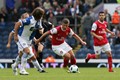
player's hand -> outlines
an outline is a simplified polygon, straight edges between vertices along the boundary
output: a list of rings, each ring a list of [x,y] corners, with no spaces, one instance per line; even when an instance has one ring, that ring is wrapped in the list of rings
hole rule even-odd
[[[9,43],[5,46],[8,48],[10,48],[10,44]]]
[[[104,38],[101,36],[96,37],[100,40],[102,40]]]
[[[110,35],[115,36],[115,33],[113,32],[110,33],[112,34]]]
[[[33,42],[34,40],[35,44],[38,44],[39,43],[38,38],[37,40],[34,36]]]
[[[86,45],[87,43],[83,41],[82,40],[82,45]]]

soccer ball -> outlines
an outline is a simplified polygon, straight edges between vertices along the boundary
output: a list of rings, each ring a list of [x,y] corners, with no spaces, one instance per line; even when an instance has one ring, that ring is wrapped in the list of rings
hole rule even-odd
[[[69,71],[72,73],[77,73],[78,71],[78,66],[76,65],[72,65],[69,67]]]

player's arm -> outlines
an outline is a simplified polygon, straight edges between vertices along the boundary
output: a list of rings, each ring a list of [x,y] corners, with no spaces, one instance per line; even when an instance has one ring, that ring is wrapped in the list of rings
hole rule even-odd
[[[48,31],[44,33],[40,38],[35,40],[34,38],[35,44],[37,44],[42,41],[42,39],[46,37],[46,36],[50,34],[50,31]]]
[[[34,40],[37,45],[40,41],[42,41],[42,39],[46,37],[48,35],[52,34],[56,34],[57,33],[57,29],[55,28],[52,29],[44,33],[39,39],[35,40]]]
[[[13,32],[11,32],[9,33],[8,42],[6,46],[8,48],[10,48],[10,46],[13,34],[15,33]]]
[[[18,30],[21,25],[21,22],[16,22],[15,26],[14,27],[15,32],[14,35],[14,39],[16,43],[18,40]]]
[[[94,23],[93,22],[91,33],[92,36],[98,38],[100,40],[104,39],[103,38],[103,37],[96,34],[95,32],[97,28],[97,25]]]
[[[106,29],[106,32],[110,33],[112,36],[116,36],[114,35],[116,34],[108,29]]]

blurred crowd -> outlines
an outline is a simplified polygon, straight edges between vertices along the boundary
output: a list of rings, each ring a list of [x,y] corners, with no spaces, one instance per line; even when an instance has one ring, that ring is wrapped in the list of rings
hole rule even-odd
[[[37,6],[42,7],[45,11],[44,20],[48,21],[52,23],[56,26],[60,24],[62,19],[65,17],[68,17],[70,19],[70,23],[71,23],[70,27],[74,27],[75,25],[75,19],[77,18],[76,22],[78,23],[76,24],[81,24],[79,28],[78,26],[77,32],[80,33],[80,27],[83,27],[82,36],[84,40],[88,43],[87,47],[90,48],[92,47],[92,39],[90,33],[90,31],[92,24],[96,19],[94,16],[95,15],[93,11],[94,8],[101,3],[119,3],[119,0],[20,0],[20,3],[17,3],[17,0],[5,0],[5,6],[0,9],[0,26],[6,26],[9,22],[13,22],[14,23],[18,21],[20,17],[21,14],[25,12],[31,13]],[[119,21],[116,23],[114,23],[113,18],[117,19],[116,18],[115,16],[118,14],[119,17],[119,14],[116,10],[115,13],[112,15],[110,15],[107,10],[105,10],[106,18],[107,23],[108,21],[108,26],[110,30],[112,30],[116,33],[116,37],[113,38],[112,36],[108,34],[108,37],[111,44],[119,44],[120,42],[120,34]],[[14,5],[19,4],[17,7]]]

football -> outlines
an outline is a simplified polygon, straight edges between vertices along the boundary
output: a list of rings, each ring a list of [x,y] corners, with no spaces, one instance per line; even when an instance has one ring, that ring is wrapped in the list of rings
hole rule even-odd
[[[77,73],[78,71],[78,66],[76,65],[72,65],[69,67],[69,71],[72,73]]]

